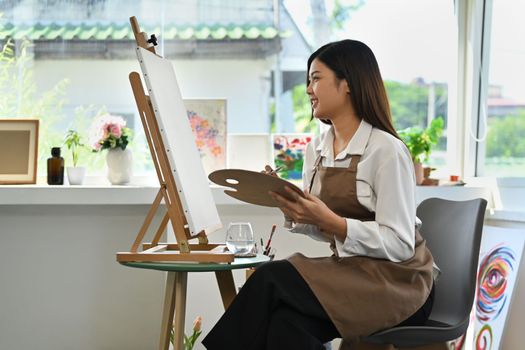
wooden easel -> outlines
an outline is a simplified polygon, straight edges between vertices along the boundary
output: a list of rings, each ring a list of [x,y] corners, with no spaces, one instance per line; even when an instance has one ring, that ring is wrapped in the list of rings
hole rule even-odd
[[[189,230],[188,225],[170,166],[152,104],[149,96],[145,94],[139,73],[133,71],[129,76],[130,81],[153,161],[160,185],[159,191],[129,252],[117,252],[117,262],[144,262],[179,261],[227,263],[234,261],[234,255],[225,249],[225,245],[209,244],[205,231],[192,235]],[[155,54],[156,39],[153,34],[148,40],[146,33],[142,32],[135,17],[131,17],[130,21],[137,45]],[[144,237],[163,199],[167,210],[162,219],[151,243],[143,243]],[[172,225],[176,238],[177,244],[158,243],[167,226],[169,220]],[[198,238],[198,244],[189,244],[188,240]],[[139,251],[141,243],[143,251]]]

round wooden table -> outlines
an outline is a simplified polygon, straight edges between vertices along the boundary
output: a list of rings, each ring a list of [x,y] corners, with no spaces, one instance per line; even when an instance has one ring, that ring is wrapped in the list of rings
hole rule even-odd
[[[249,258],[236,258],[232,263],[207,263],[185,262],[121,262],[122,265],[130,267],[163,271],[167,272],[167,277],[161,328],[161,333],[159,350],[169,350],[171,328],[173,323],[174,333],[174,350],[183,350],[183,339],[186,307],[187,277],[188,272],[215,272],[225,310],[233,300],[236,295],[236,291],[233,277],[232,270],[237,269],[245,269],[255,267],[270,260],[269,256],[259,255]]]

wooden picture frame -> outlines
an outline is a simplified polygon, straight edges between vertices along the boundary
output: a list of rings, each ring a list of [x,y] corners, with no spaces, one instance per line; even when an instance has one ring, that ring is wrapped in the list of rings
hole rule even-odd
[[[39,124],[39,120],[35,119],[0,119],[0,184],[35,184],[37,175],[38,144]]]

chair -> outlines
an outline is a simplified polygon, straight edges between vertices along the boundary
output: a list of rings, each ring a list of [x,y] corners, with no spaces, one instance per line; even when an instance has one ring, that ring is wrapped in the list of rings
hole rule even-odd
[[[431,198],[422,202],[417,209],[417,215],[422,221],[421,233],[442,273],[435,286],[434,305],[429,319],[425,325],[417,326],[395,327],[378,332],[364,339],[367,343],[378,344],[391,344],[398,348],[418,347],[433,344],[443,343],[458,338],[466,332],[475,294],[477,268],[484,216],[487,203],[485,199],[477,199],[465,201],[452,201],[435,198]]]

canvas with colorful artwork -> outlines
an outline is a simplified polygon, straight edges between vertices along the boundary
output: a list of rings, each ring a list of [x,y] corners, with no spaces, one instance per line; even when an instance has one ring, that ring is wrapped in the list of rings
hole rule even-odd
[[[512,297],[525,242],[524,232],[516,229],[484,226],[479,258],[475,300],[471,314],[469,327],[465,335],[449,343],[450,350],[497,350],[501,348],[503,333]]]
[[[281,168],[278,172],[279,177],[289,180],[302,180],[302,171],[304,160],[304,156],[307,144],[311,141],[313,134],[274,134],[272,137],[272,141],[274,164],[274,168]]]
[[[196,139],[196,143],[200,154],[204,169],[207,175],[216,170],[226,168],[226,143],[227,139],[226,112],[226,99],[185,99],[184,102],[192,129]]]
[[[523,250],[525,238],[523,231],[508,228],[486,227],[484,229],[478,266],[477,284],[475,305],[474,350],[495,350],[500,349],[503,332],[511,302]]]

